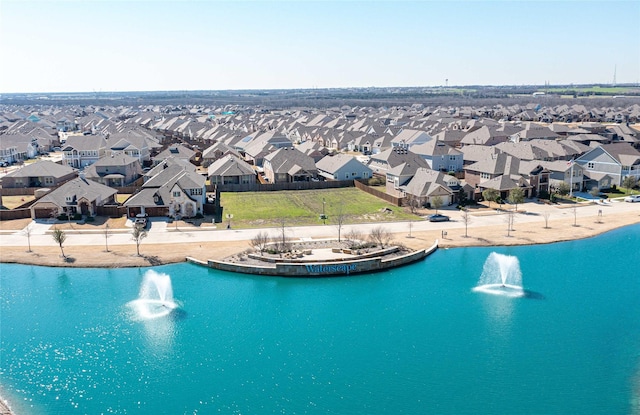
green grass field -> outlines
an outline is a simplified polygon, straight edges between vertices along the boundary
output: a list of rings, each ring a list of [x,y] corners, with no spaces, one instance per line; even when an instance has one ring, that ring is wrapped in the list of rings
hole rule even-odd
[[[280,226],[284,217],[286,226],[315,225],[324,223],[320,218],[323,211],[323,199],[325,213],[328,217],[326,224],[335,224],[336,218],[342,212],[344,219],[343,224],[391,221],[417,219],[415,215],[405,212],[403,208],[394,206],[380,199],[355,188],[291,191],[231,193],[221,193],[220,200],[223,211],[222,219],[226,222],[226,214],[232,214],[232,227],[241,228]],[[392,212],[382,212],[386,208]]]

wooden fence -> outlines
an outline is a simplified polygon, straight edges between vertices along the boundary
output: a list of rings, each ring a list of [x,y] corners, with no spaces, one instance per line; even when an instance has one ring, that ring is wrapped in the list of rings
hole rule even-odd
[[[357,180],[353,183],[355,183],[355,187],[372,195],[382,199],[396,206],[402,206],[403,198],[399,198],[388,194],[382,191],[369,186],[361,181]]]
[[[291,190],[305,190],[326,189],[350,187],[355,186],[353,180],[342,180],[338,181],[321,181],[317,182],[309,181],[283,183],[263,184],[259,183],[241,184],[217,184],[217,190],[220,192],[248,192],[252,191],[257,192]],[[207,192],[215,192],[216,190],[216,185],[207,185]]]
[[[29,208],[21,208],[23,209],[0,210],[0,221],[11,220],[16,219],[31,218],[31,212]]]

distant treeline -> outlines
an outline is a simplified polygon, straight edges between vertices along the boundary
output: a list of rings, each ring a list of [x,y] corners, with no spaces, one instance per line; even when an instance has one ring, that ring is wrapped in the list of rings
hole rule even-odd
[[[346,105],[379,107],[386,106],[404,106],[418,104],[437,106],[446,105],[464,106],[493,105],[497,104],[508,105],[527,103],[533,99],[543,101],[547,105],[571,104],[580,98],[589,98],[591,103],[596,103],[603,106],[625,106],[637,103],[640,96],[640,88],[633,85],[618,85],[614,87],[607,85],[567,85],[541,86],[532,85],[528,86],[479,86],[445,87],[369,88],[266,90],[190,91],[119,92],[67,93],[1,94],[3,103],[11,105],[84,105],[127,106],[150,105],[211,105],[215,106],[232,105],[261,105],[268,108],[285,108],[305,107],[326,108]],[[544,95],[533,96],[534,92],[544,92]]]

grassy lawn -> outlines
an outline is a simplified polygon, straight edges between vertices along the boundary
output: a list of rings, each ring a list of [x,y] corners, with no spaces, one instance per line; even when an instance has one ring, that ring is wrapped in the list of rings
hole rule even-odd
[[[23,204],[35,199],[35,196],[31,195],[26,195],[22,196],[2,196],[2,202],[3,206],[8,209],[14,209]]]
[[[417,219],[418,217],[406,212],[400,207],[393,206],[378,198],[354,188],[299,191],[258,192],[234,193],[222,193],[220,197],[223,210],[223,219],[226,223],[226,214],[232,214],[232,226],[243,228],[270,226],[279,226],[283,217],[287,226],[300,225],[317,225],[323,223],[319,217],[323,210],[323,198],[324,200],[324,211],[328,218],[326,224],[334,224],[341,210],[344,216],[344,224],[356,223],[377,222]],[[385,207],[391,211],[385,212]]]
[[[130,194],[117,194],[116,197],[116,201],[119,203],[123,203],[132,195]]]

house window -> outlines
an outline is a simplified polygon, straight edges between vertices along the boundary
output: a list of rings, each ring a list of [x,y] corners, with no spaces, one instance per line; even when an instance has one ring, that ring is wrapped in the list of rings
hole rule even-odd
[[[489,173],[482,173],[480,174],[481,178],[482,179],[483,179],[487,180],[491,178]]]
[[[172,194],[173,197],[179,197],[181,196],[181,192],[179,191],[174,191]]]
[[[588,162],[587,166],[589,170],[590,169],[594,169],[595,167],[595,163],[593,162]]]
[[[451,161],[455,161],[455,156],[451,155],[449,157],[450,162]]]
[[[202,195],[202,189],[198,188],[196,189],[191,189],[191,195]]]
[[[44,177],[44,184],[47,185],[52,185],[54,184],[54,180],[53,177]]]

